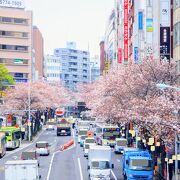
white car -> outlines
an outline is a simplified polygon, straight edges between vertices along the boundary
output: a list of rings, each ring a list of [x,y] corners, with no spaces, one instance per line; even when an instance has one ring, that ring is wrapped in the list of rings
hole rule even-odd
[[[84,157],[88,157],[88,153],[90,146],[96,145],[95,139],[93,137],[89,137],[85,139],[84,144]]]
[[[127,146],[127,139],[123,138],[116,138],[115,143],[115,153],[123,153],[124,152],[124,148],[128,147]]]
[[[36,153],[40,155],[49,155],[50,153],[49,147],[49,143],[46,141],[39,141],[37,142],[36,143]]]

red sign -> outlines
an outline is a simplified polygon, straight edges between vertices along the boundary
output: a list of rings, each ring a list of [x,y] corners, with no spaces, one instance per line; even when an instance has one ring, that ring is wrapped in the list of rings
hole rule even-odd
[[[124,61],[128,61],[128,0],[124,0]]]
[[[58,111],[57,110],[56,115],[63,115],[65,113],[62,111]]]
[[[118,63],[120,63],[121,65],[122,61],[122,48],[119,48],[118,51]]]

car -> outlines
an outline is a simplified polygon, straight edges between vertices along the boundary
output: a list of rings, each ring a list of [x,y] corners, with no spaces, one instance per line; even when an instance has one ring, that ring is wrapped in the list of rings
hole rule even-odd
[[[87,135],[82,135],[80,139],[80,147],[83,147],[84,146],[84,142],[87,137]]]
[[[46,126],[46,130],[55,130],[55,123],[53,122],[47,122]]]
[[[48,142],[46,141],[39,141],[37,142],[36,143],[36,153],[40,155],[47,155],[47,157],[50,153],[49,146],[50,146]]]
[[[88,157],[88,154],[90,146],[96,145],[96,143],[94,137],[87,137],[84,142],[84,149],[83,147],[84,151],[84,157]]]
[[[38,160],[38,166],[40,166],[37,153],[35,152],[37,151],[25,151],[21,153],[21,160]]]
[[[115,149],[114,147],[115,151],[113,152],[118,153],[123,153],[124,152],[124,148],[128,147],[127,146],[127,139],[123,138],[116,138],[115,143]]]

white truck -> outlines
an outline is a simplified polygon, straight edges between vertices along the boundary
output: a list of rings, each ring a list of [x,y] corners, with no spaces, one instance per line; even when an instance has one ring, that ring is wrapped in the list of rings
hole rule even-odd
[[[114,169],[114,164],[112,164],[111,159],[111,148],[108,146],[90,146],[89,153],[88,165],[88,169],[89,179],[92,180],[110,180],[111,178],[111,171],[113,167]]]
[[[41,179],[41,177],[38,172],[38,161],[36,160],[14,160],[12,161],[7,161],[5,164],[5,180],[14,180],[12,179],[19,180],[37,180]]]

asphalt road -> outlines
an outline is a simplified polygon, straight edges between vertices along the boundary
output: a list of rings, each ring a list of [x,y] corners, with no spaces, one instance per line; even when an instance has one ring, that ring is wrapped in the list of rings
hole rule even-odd
[[[0,160],[0,180],[5,180],[4,167],[5,162],[9,160],[20,159],[22,151],[31,150],[35,149],[35,142],[38,141],[44,140],[48,141],[51,146],[50,147],[50,155],[48,156],[40,156],[39,159],[40,163],[39,172],[42,178],[40,179],[45,180],[60,180],[58,179],[65,180],[88,180],[87,163],[88,160],[84,157],[83,150],[79,145],[80,144],[76,143],[71,147],[67,150],[63,151],[59,151],[60,146],[67,142],[69,140],[73,138],[73,137],[65,136],[56,136],[56,131],[43,131],[41,134],[34,143],[30,144],[23,144],[22,147],[12,151],[7,151],[7,154],[1,159]],[[123,180],[121,165],[121,155],[115,155],[112,149],[112,158],[114,165],[112,180]],[[76,142],[76,137],[74,137],[75,140]]]

